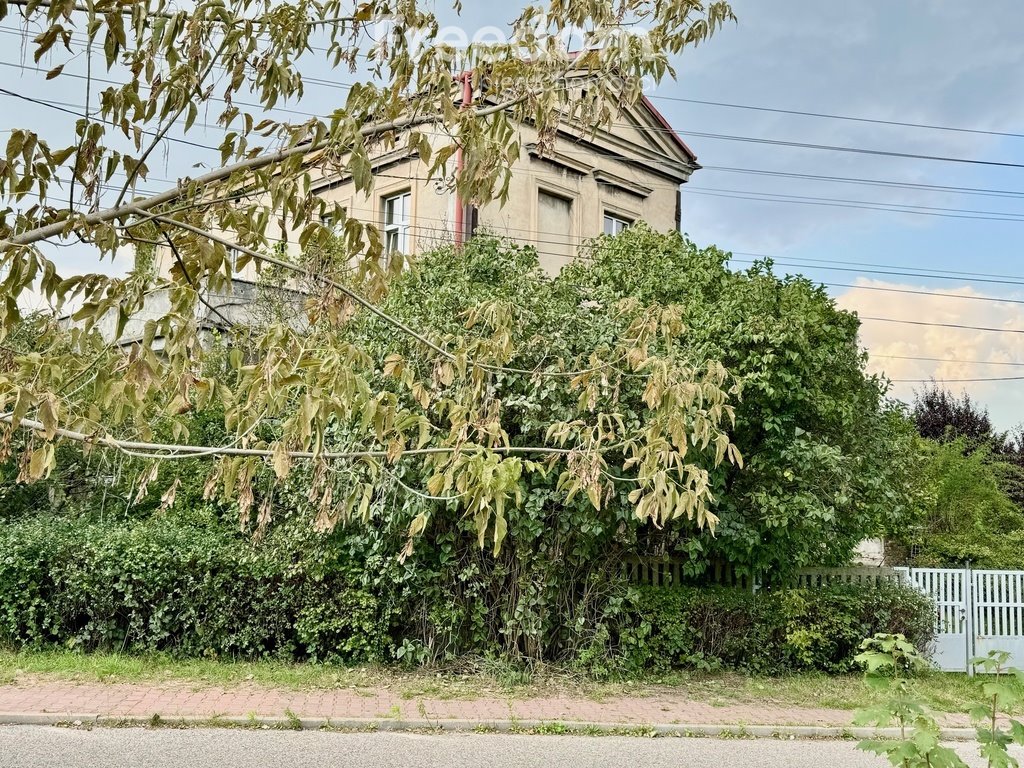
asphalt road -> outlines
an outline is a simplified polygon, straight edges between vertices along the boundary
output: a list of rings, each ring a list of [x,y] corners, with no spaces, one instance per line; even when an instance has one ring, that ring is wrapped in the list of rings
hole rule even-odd
[[[540,768],[608,768],[633,765],[654,768],[870,768],[886,765],[883,760],[857,751],[853,742],[699,739],[458,734],[454,735],[430,735],[374,733],[357,734],[203,729],[187,730],[103,729],[77,730],[37,726],[0,726],[0,767],[5,768],[115,768],[144,766],[148,768],[329,768],[333,766],[357,766],[361,768],[517,768],[525,766]],[[957,747],[973,766],[983,766],[969,744]]]

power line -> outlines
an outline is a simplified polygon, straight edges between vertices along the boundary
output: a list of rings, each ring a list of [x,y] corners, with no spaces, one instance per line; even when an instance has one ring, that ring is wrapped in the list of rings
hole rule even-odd
[[[808,264],[772,259],[773,264],[801,269],[815,269],[823,271],[830,271],[849,272],[857,274],[869,274],[908,277],[962,282],[966,280],[973,282],[1006,285],[1024,286],[1024,278],[1016,279],[996,279],[966,276],[962,277],[921,271],[915,272],[897,270],[867,269],[838,266],[830,266],[815,264]],[[754,263],[756,262],[738,259],[738,263]]]
[[[832,287],[868,290],[872,291],[940,297],[945,298],[982,301],[1010,304],[1024,305],[1024,300],[986,296],[966,295],[931,291],[850,284],[826,282],[822,284]]]
[[[1015,198],[1024,198],[1024,191],[1005,190],[947,185],[938,185],[890,180],[790,172],[729,166],[702,165],[701,169],[706,171],[818,181],[833,183],[841,183],[890,188],[896,188],[955,194]]]
[[[265,110],[264,106],[260,104],[233,99],[232,103],[237,106],[257,108],[265,111],[278,112],[304,117],[318,117],[324,120],[325,116],[275,105],[272,110]],[[92,80],[92,82],[115,86],[123,86],[127,83],[95,76],[91,77],[78,73],[62,71],[59,77],[83,80]],[[21,70],[39,73],[48,73],[48,69],[16,62],[0,61],[0,65]],[[211,95],[208,100],[227,104],[225,99]],[[194,123],[206,127],[210,127],[206,123]],[[148,90],[150,86],[140,86]],[[216,130],[222,130],[217,125]],[[6,31],[0,28],[0,32]]]
[[[1006,361],[994,361],[972,360],[927,357],[921,356],[906,356],[877,354],[871,353],[870,358],[878,358],[899,360],[916,361],[937,362],[963,364],[994,365],[1016,367],[1024,367],[1024,362]]]
[[[1024,168],[1024,164],[1008,162],[923,154],[837,145],[831,145],[724,134],[679,130],[681,136],[750,143],[837,152],[932,161],[965,164],[1012,168]]]
[[[796,198],[797,196],[778,195],[774,197],[766,196],[774,193],[757,193],[741,194],[721,193],[696,189],[686,189],[687,194],[711,197],[762,202],[866,210],[934,217],[985,221],[1016,222],[1024,221],[1018,214],[1003,215],[995,211],[988,215],[958,214],[915,210],[895,207],[891,204],[879,203],[854,204],[850,203],[830,202],[828,198],[822,198],[818,200],[786,199],[780,198]]]
[[[922,379],[889,379],[893,383],[942,383],[946,384],[953,383],[970,383],[993,382],[1019,381],[1024,380],[1024,376],[1014,376],[1010,377],[985,377],[969,378],[947,379],[936,378]]]
[[[826,113],[759,106],[658,95],[653,95],[648,98],[661,100],[727,108],[838,120],[874,124],[934,130],[1015,138],[1024,138],[1024,134],[1018,133],[989,130],[890,120]]]
[[[0,87],[0,94],[32,103],[72,115],[79,118],[82,116],[81,112],[77,112],[73,109],[65,106],[66,102],[58,102],[35,98]],[[168,140],[198,148],[216,151],[220,151],[219,148],[176,137],[166,136],[164,138]],[[146,135],[152,136],[156,135],[153,131],[143,130],[142,133]],[[78,105],[69,105],[73,107]]]
[[[945,270],[934,268],[917,268],[904,265],[882,264],[875,262],[866,262],[839,260],[839,261],[800,256],[795,258],[802,262],[813,262],[826,265],[839,263],[849,265],[871,267],[877,266],[911,270],[924,271],[946,275],[953,275],[971,277],[982,277],[999,278],[1014,281],[1024,281],[1024,276],[993,273],[984,273],[968,271]],[[767,254],[750,252],[734,251],[733,254],[747,256],[759,259],[764,259],[789,258],[784,256],[778,257]]]
[[[764,197],[790,198],[794,201],[808,201],[842,203],[860,206],[883,206],[887,209],[912,209],[903,212],[914,213],[921,211],[947,213],[975,214],[981,216],[1007,216],[1020,218],[1024,217],[1024,213],[1015,213],[1003,211],[988,211],[973,209],[952,208],[898,203],[892,203],[813,196],[729,189],[701,187],[697,188],[688,188],[687,192],[713,192],[726,194],[749,195]],[[790,200],[770,200],[774,202],[787,202]]]
[[[972,330],[988,332],[1024,334],[1024,329],[1008,328],[999,328],[936,322],[878,317],[874,316],[858,315],[859,319],[864,320],[922,326],[951,328],[956,329]]]

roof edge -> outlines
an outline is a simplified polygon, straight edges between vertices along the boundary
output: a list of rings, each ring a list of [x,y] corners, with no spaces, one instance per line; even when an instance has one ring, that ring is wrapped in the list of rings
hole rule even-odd
[[[690,148],[675,129],[654,105],[648,96],[642,94],[641,102],[666,131],[677,146],[687,155],[691,162],[697,165],[697,156]]]

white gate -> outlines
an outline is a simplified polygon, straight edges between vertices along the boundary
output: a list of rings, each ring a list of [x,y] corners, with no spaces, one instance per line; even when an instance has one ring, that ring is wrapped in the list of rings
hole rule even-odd
[[[974,643],[973,656],[986,656],[990,650],[1002,650],[1011,653],[1008,665],[1020,667],[1024,666],[1024,572],[1014,571],[977,570],[972,572],[973,579],[972,588]]]
[[[933,599],[936,606],[935,638],[932,659],[939,668],[945,671],[968,671],[968,661],[973,655],[971,648],[972,630],[971,625],[973,617],[970,610],[972,581],[969,569],[893,568],[904,575],[908,583]]]
[[[1003,650],[1011,654],[1008,666],[1024,667],[1024,571],[973,570],[969,569],[895,568],[908,582],[933,599],[936,605],[936,634],[933,660],[941,670],[974,672],[969,662],[973,657],[985,657],[990,650]]]

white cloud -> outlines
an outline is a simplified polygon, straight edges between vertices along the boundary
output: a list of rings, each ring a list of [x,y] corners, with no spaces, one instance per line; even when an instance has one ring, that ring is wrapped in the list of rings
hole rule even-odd
[[[1008,428],[1024,420],[1024,381],[958,382],[967,379],[1024,376],[1024,368],[984,363],[1024,362],[1024,333],[999,332],[887,322],[863,319],[860,337],[871,356],[869,371],[884,374],[894,380],[893,395],[911,401],[915,389],[922,389],[923,384],[904,380],[934,380],[951,382],[946,386],[955,392],[965,391],[987,407],[999,428]],[[968,286],[938,289],[931,286],[891,283],[861,278],[857,286],[839,295],[836,300],[840,307],[857,312],[862,318],[875,317],[1002,329],[1024,329],[1024,304],[1015,304],[1005,300],[983,301],[971,298],[985,295]],[[881,291],[876,288],[934,292],[928,295]],[[902,359],[915,357],[934,358],[951,361],[981,361],[977,362],[944,362]]]

